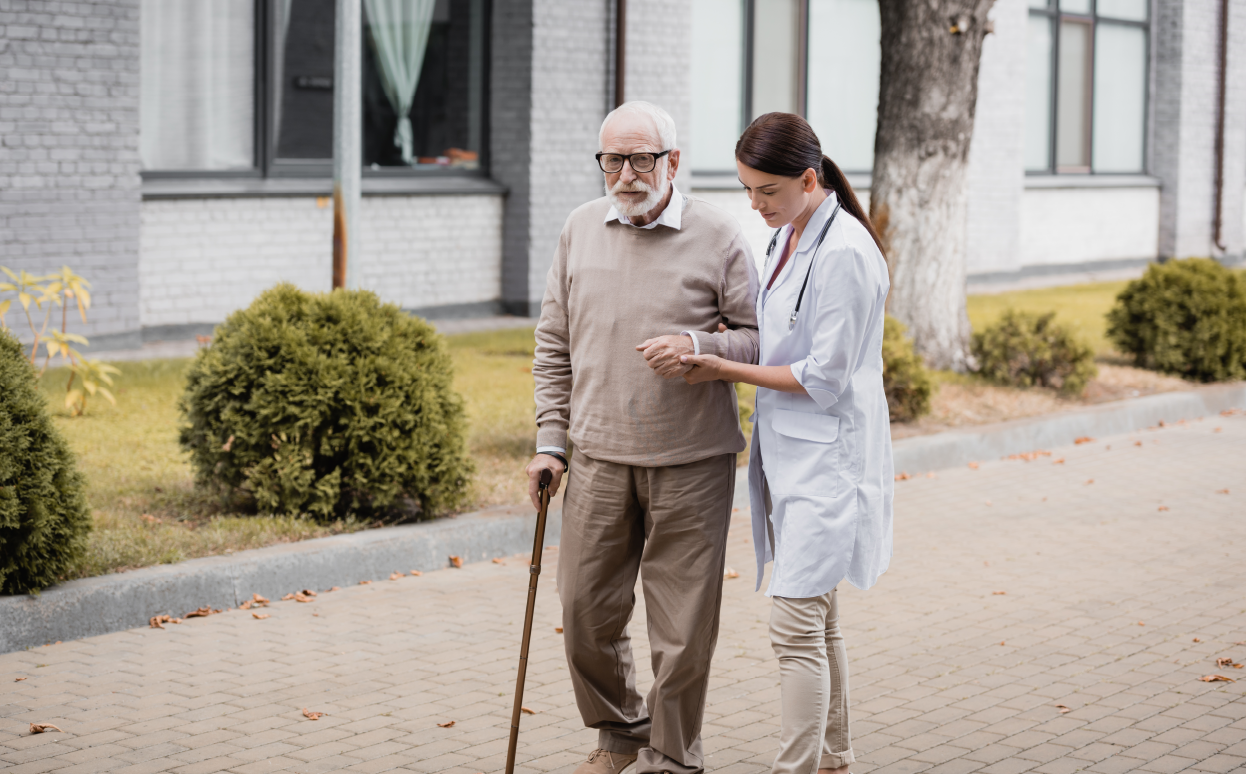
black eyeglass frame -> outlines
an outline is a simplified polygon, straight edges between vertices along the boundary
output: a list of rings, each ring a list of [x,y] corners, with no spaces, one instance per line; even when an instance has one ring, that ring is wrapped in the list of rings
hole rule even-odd
[[[640,174],[645,174],[653,171],[656,167],[658,159],[670,153],[672,149],[668,149],[657,153],[647,152],[642,152],[630,154],[624,154],[600,152],[594,155],[602,171],[608,174],[616,174],[622,171],[623,163],[632,165],[633,171]],[[632,157],[646,155],[653,156],[654,161],[654,165],[648,169],[642,170],[633,165],[631,161]],[[602,161],[602,156],[619,156],[624,161],[620,165],[618,170],[612,171],[606,169]]]

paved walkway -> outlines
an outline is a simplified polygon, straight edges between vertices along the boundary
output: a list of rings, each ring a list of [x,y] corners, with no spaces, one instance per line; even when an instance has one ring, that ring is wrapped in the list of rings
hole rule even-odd
[[[856,772],[1011,772],[1240,771],[1246,769],[1246,671],[1215,665],[1217,656],[1246,662],[1246,416],[1202,421],[1055,450],[1032,461],[993,461],[897,483],[896,553],[891,571],[867,594],[845,587],[841,605],[851,661]],[[468,774],[502,771],[527,574],[524,560],[509,557],[503,565],[485,563],[321,594],[314,603],[275,602],[266,621],[237,610],[160,630],[140,629],[0,656],[0,768],[7,772],[296,772],[400,770]],[[747,513],[739,512],[728,559],[741,577],[725,581],[724,616],[704,730],[709,770],[723,774],[765,774],[773,757],[778,726],[778,678],[766,634],[767,600],[752,591]],[[591,748],[596,735],[580,727],[562,655],[552,572],[546,572],[540,596],[529,685],[520,760],[522,772],[569,772]],[[28,722],[55,723],[64,733],[27,734]],[[1201,682],[1199,677],[1219,673],[1239,682]],[[642,625],[637,625],[637,652],[647,659]],[[327,714],[313,722],[300,713],[304,707]]]

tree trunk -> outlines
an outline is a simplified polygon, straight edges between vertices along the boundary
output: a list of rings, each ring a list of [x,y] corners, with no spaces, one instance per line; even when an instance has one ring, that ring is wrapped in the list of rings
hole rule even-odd
[[[970,329],[965,307],[967,187],[967,162],[974,121],[980,56],[985,35],[990,31],[987,16],[994,0],[880,0],[881,58],[877,132],[870,202],[871,216],[885,243],[892,286],[888,303],[889,311],[909,327],[917,350],[931,366],[963,371],[973,365],[968,346]]]

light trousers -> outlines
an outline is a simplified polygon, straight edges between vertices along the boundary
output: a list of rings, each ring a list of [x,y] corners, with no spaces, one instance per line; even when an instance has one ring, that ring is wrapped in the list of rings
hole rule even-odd
[[[817,597],[797,599],[773,597],[770,624],[771,643],[780,665],[782,721],[779,752],[772,768],[773,774],[815,774],[819,768],[831,769],[849,765],[855,761],[850,738],[848,673],[845,644],[839,628],[836,590]]]
[[[638,755],[636,773],[700,774],[704,767],[701,731],[711,664],[718,633],[726,546],[736,470],[734,453],[685,464],[651,468],[594,460],[577,451],[571,466],[563,507],[557,586],[563,609],[564,643],[575,699],[586,726],[599,730],[598,748],[617,753]],[[654,682],[645,702],[638,692],[628,626],[633,612],[638,571],[645,597]]]

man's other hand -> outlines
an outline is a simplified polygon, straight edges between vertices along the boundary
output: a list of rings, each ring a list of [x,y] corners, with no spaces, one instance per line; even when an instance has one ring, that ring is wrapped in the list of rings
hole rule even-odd
[[[683,335],[667,335],[649,339],[637,346],[636,350],[642,352],[649,366],[659,375],[668,379],[682,376],[692,368],[680,362],[681,356],[693,354],[695,350],[691,337]]]
[[[525,469],[529,479],[529,494],[534,507],[540,510],[539,486],[540,474],[542,470],[549,469],[552,474],[552,480],[549,489],[551,499],[557,493],[564,473],[563,463],[558,459],[547,454],[536,454]]]

